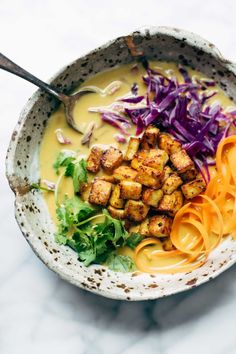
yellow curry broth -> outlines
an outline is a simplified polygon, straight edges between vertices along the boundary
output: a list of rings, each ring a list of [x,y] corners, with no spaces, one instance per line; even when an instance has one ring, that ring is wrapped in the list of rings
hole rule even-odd
[[[68,149],[76,151],[79,155],[87,157],[92,144],[113,145],[124,151],[126,144],[119,144],[114,138],[114,134],[120,133],[117,129],[102,121],[99,113],[88,112],[89,107],[108,106],[118,99],[131,93],[130,90],[131,86],[135,81],[138,85],[139,89],[138,94],[146,94],[146,86],[143,84],[142,77],[146,73],[142,66],[138,65],[138,72],[131,70],[133,64],[118,67],[98,74],[85,81],[81,87],[93,85],[103,89],[112,82],[117,80],[121,81],[121,86],[114,94],[103,97],[96,93],[82,96],[76,105],[74,111],[75,120],[84,131],[90,122],[95,122],[96,126],[91,142],[90,147],[81,144],[82,133],[81,135],[68,126],[65,119],[64,109],[61,105],[58,110],[52,114],[47,124],[41,144],[39,160],[40,160],[40,171],[41,179],[47,179],[51,181],[56,182],[58,178],[52,166],[59,152],[63,149]],[[176,64],[165,62],[150,62],[151,67],[156,68],[170,77],[173,74],[178,78],[179,82],[183,81]],[[53,193],[45,192],[44,195],[52,220],[56,223],[56,207]],[[232,102],[218,86],[218,93],[208,102],[211,103],[217,101],[225,108],[232,105]],[[73,186],[70,178],[64,178],[61,185],[59,198],[62,198],[66,194],[73,197]],[[69,145],[61,145],[57,140],[55,132],[58,128],[62,129],[65,136],[73,142]],[[189,75],[201,78],[204,76],[200,73],[188,68]],[[134,255],[132,250],[125,248],[119,251],[121,254]],[[129,132],[135,135],[135,127],[133,126]],[[143,256],[143,262],[150,262],[144,254]],[[155,245],[152,250],[158,249],[160,247]],[[157,258],[153,258],[156,267]]]

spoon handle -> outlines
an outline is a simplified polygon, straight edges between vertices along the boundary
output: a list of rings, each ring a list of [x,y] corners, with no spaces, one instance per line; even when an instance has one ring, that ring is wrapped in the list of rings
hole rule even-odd
[[[0,52],[0,68],[7,71],[12,73],[32,83],[47,92],[55,97],[64,103],[66,103],[68,99],[68,96],[64,95],[65,94],[59,92],[53,88],[53,87],[37,78],[13,62],[2,54]]]

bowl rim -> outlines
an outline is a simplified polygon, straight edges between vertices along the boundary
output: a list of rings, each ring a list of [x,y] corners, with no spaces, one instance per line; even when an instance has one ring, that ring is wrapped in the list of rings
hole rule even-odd
[[[214,273],[212,273],[210,278],[206,277],[202,277],[197,283],[187,287],[185,283],[177,289],[172,291],[167,291],[164,295],[160,295],[153,289],[152,293],[147,292],[147,294],[143,293],[142,295],[133,293],[128,299],[126,294],[117,294],[114,290],[110,291],[106,289],[99,288],[95,289],[84,286],[80,280],[75,281],[70,275],[62,271],[61,267],[53,265],[48,259],[44,252],[40,252],[37,248],[34,243],[29,240],[26,236],[27,232],[30,228],[27,218],[23,215],[19,215],[17,211],[17,206],[21,204],[19,191],[15,182],[14,165],[15,155],[20,135],[14,136],[14,131],[21,131],[24,123],[30,111],[42,92],[40,89],[37,89],[26,103],[20,114],[19,119],[13,131],[7,152],[6,159],[6,176],[10,187],[15,195],[15,218],[25,238],[30,245],[35,254],[46,264],[48,268],[55,272],[63,279],[74,285],[78,286],[89,291],[103,296],[108,298],[120,300],[129,300],[136,301],[151,300],[181,292],[203,284],[216,277],[236,263],[236,253],[233,257]],[[154,26],[150,27],[143,27],[127,35],[118,37],[91,51],[81,56],[75,60],[59,69],[47,82],[52,83],[65,70],[68,65],[70,66],[76,63],[78,59],[81,59],[98,51],[108,47],[119,39],[124,39],[128,36],[132,36],[138,33],[141,36],[151,35],[162,34],[179,39],[186,38],[186,42],[191,46],[201,49],[206,53],[209,53],[222,64],[227,69],[236,76],[236,64],[224,58],[216,46],[195,33],[187,31],[182,29],[163,26]],[[21,225],[22,221],[24,222],[24,226]]]

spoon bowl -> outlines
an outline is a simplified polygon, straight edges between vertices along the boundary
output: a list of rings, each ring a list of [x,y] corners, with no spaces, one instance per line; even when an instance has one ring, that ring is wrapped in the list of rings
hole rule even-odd
[[[64,104],[65,110],[65,114],[66,120],[70,127],[77,131],[77,132],[82,133],[81,129],[76,124],[73,116],[73,112],[74,106],[82,95],[87,95],[85,94],[97,92],[92,87],[90,88],[84,89],[74,94],[70,95],[66,95],[58,90],[54,87],[42,81],[24,69],[19,66],[1,53],[0,54],[0,68],[7,71],[28,81],[32,83],[45,91],[56,98]]]

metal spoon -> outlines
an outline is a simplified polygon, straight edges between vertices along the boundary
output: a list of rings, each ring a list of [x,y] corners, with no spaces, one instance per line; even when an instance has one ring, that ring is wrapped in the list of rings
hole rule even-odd
[[[22,68],[0,53],[0,68],[7,71],[12,73],[34,84],[56,98],[64,104],[65,108],[65,114],[67,123],[75,130],[80,133],[82,133],[80,129],[76,125],[73,115],[73,109],[75,104],[82,95],[95,92],[93,88],[88,88],[82,91],[76,93],[69,96],[64,94],[60,92],[52,86],[42,81],[31,74]]]

